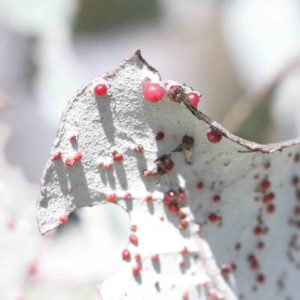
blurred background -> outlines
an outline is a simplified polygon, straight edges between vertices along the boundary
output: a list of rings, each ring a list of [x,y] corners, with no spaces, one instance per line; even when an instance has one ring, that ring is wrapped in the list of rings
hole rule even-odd
[[[141,49],[143,57],[160,72],[163,80],[170,79],[186,83],[202,94],[199,109],[238,135],[260,143],[277,142],[297,137],[300,129],[300,2],[296,0],[193,0],[186,1],[158,0],[0,0],[0,199],[0,219],[3,224],[0,235],[0,299],[8,300],[63,299],[98,299],[95,285],[106,276],[112,273],[121,261],[120,252],[125,247],[129,230],[129,220],[127,214],[113,205],[108,205],[83,209],[72,215],[69,224],[41,238],[36,228],[35,213],[35,203],[39,194],[38,183],[55,137],[62,111],[73,94],[84,83],[113,69],[136,49]]]

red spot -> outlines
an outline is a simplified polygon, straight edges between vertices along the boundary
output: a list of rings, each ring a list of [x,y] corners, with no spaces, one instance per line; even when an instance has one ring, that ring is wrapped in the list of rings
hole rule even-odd
[[[252,254],[251,253],[248,257],[248,261],[251,262],[256,261],[256,259],[254,255]]]
[[[146,100],[150,102],[156,102],[162,99],[164,95],[164,90],[162,87],[159,83],[150,83],[152,82],[145,84],[145,85],[143,89],[143,95]]]
[[[218,195],[215,195],[213,198],[214,203],[215,202],[219,202],[221,199],[222,198]]]
[[[138,240],[137,236],[135,234],[131,234],[129,238],[130,242],[134,244],[137,244]]]
[[[163,140],[165,135],[164,134],[164,133],[160,131],[161,132],[158,132],[156,136],[156,140],[159,141]]]
[[[295,176],[292,181],[293,186],[294,185],[298,185],[299,183],[299,177],[297,176]]]
[[[267,190],[271,185],[270,181],[266,180],[264,180],[262,181],[260,186],[262,190]]]
[[[214,213],[211,213],[208,217],[209,221],[214,223],[215,222],[219,221],[220,219],[221,218]]]
[[[189,93],[187,96],[192,105],[197,106],[200,100],[200,98],[198,94],[196,93]]]
[[[181,262],[180,260],[179,266],[182,267],[186,264],[185,263],[183,259]]]
[[[98,161],[97,164],[98,167],[103,167],[104,165],[105,164],[101,161]]]
[[[187,197],[186,193],[182,192],[179,194],[179,200],[183,202],[186,201]]]
[[[75,134],[72,134],[70,137],[70,141],[75,141],[77,137]]]
[[[298,206],[299,207],[295,207],[294,212],[295,214],[299,215],[300,213],[300,207]]]
[[[37,261],[33,261],[29,266],[29,271],[28,269],[29,274],[33,275],[37,273],[38,265]]]
[[[109,163],[107,163],[103,166],[107,169],[111,169],[112,168],[112,164],[110,161]]]
[[[250,267],[252,270],[257,270],[259,268],[259,264],[257,260],[255,260],[251,262]]]
[[[238,266],[234,263],[232,263],[231,266],[232,271],[236,271],[237,267]]]
[[[13,219],[9,219],[11,220],[8,220],[6,225],[7,227],[7,229],[11,230],[15,228],[15,221]]]
[[[296,162],[299,162],[300,160],[300,153],[297,153],[294,158],[295,163]]]
[[[189,299],[189,292],[187,291],[186,290],[183,294],[182,298],[185,300]]]
[[[272,192],[271,192],[267,194],[263,197],[263,202],[266,203],[270,202],[270,201],[274,200],[275,196],[276,195]]]
[[[265,276],[263,274],[259,274],[257,277],[257,282],[260,283],[264,283],[265,281]]]
[[[114,161],[121,161],[123,159],[123,155],[120,153],[114,153],[113,156]]]
[[[204,185],[202,182],[198,182],[200,183],[197,183],[196,188],[198,189],[202,189]]]
[[[181,251],[182,254],[187,254],[188,253],[188,249],[185,245]]]
[[[227,274],[231,272],[232,270],[231,265],[223,265],[221,268],[222,274]]]
[[[59,159],[62,157],[62,153],[59,151],[58,151],[54,153],[53,158],[54,160],[58,160]]]
[[[269,204],[267,208],[267,210],[269,213],[273,213],[275,210],[275,205],[273,204]]]
[[[117,200],[117,196],[116,193],[109,193],[111,194],[107,194],[106,197],[109,202],[115,202]]]
[[[131,193],[127,192],[126,194],[125,192],[124,199],[126,200],[130,200],[132,198]]]
[[[207,134],[207,136],[208,140],[212,143],[217,143],[221,141],[222,137],[222,135],[221,135],[217,132],[212,130],[208,130],[206,134]]]
[[[100,84],[96,85],[94,89],[94,93],[99,96],[100,96],[104,95],[107,91],[107,86],[104,84]]]
[[[148,201],[148,202],[152,201],[152,198],[153,200],[152,194],[150,194],[146,195],[146,199],[145,197],[146,201]]]
[[[141,262],[141,258],[140,254],[136,253],[138,254],[135,254],[135,260],[139,262],[140,260]]]
[[[177,192],[174,191],[174,190],[170,190],[166,193],[165,197],[170,201],[175,200],[177,197]]]
[[[163,166],[164,170],[168,172],[172,170],[174,167],[174,163],[172,159],[168,158],[166,158],[163,162]]]
[[[255,235],[259,235],[263,233],[263,231],[261,227],[259,226],[258,226],[254,228],[253,232]]]
[[[250,268],[253,270],[255,270],[259,268],[259,264],[255,256],[251,254],[251,255],[248,256],[248,260],[250,263]]]
[[[131,255],[129,251],[130,250],[125,249],[124,251],[123,249],[122,256],[124,260],[126,260],[130,259]]]
[[[70,167],[74,166],[76,162],[73,156],[68,157],[65,161],[65,165],[69,167]]]
[[[134,151],[137,153],[143,153],[144,152],[144,148],[143,145],[139,144],[135,147]]]
[[[163,202],[162,200],[163,204],[168,205],[170,201],[165,197],[164,196]]]
[[[143,170],[142,172],[142,176],[145,177],[151,177],[152,175],[151,171],[147,170]]]
[[[159,255],[157,254],[155,254],[151,256],[151,260],[153,261],[157,261],[159,257]]]
[[[137,225],[132,225],[131,227],[131,231],[132,231],[136,232],[137,230]]]
[[[264,244],[263,241],[259,241],[257,245],[257,249],[263,249],[264,248]]]
[[[68,222],[68,215],[64,214],[65,215],[60,216],[59,220],[61,224],[64,224]]]
[[[140,266],[138,265],[136,265],[132,268],[133,274],[139,274],[140,272]]]
[[[177,203],[171,203],[173,202],[169,203],[168,208],[170,212],[174,212],[174,213],[179,211],[179,207]]]
[[[172,86],[169,90],[167,94],[168,94],[168,98],[172,101],[176,100],[173,98],[173,92],[177,89],[182,87],[178,85],[174,85],[176,86]]]
[[[209,290],[209,295],[211,299],[216,299],[217,297],[217,293],[215,291],[211,290],[210,292]]]
[[[77,162],[81,161],[82,158],[82,154],[80,152],[76,152],[74,156],[74,160]]]

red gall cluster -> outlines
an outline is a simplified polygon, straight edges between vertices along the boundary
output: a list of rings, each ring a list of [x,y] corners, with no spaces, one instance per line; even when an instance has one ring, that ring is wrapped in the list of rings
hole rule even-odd
[[[68,215],[65,214],[59,217],[59,222],[62,224],[64,224],[68,222]]]
[[[101,161],[98,161],[97,164],[98,167],[103,167],[104,165],[105,164]]]
[[[275,194],[272,192],[267,193],[269,194],[264,195],[263,200],[264,203],[267,203],[273,201],[275,198]]]
[[[109,202],[115,202],[117,200],[117,196],[116,193],[109,193],[111,194],[107,194],[106,197]]]
[[[126,250],[123,250],[122,254],[122,258],[125,260],[127,260],[131,258],[131,254],[130,254],[129,250],[125,249]]]
[[[196,186],[196,188],[200,190],[203,189],[204,186],[203,182],[198,182]]]
[[[292,184],[296,186],[297,185],[299,184],[299,178],[300,177],[296,176],[292,179]]]
[[[151,257],[152,262],[153,261],[157,261],[159,259],[159,255],[157,254],[153,254]]]
[[[221,217],[214,213],[210,213],[208,216],[208,220],[213,223],[217,222],[221,220]]]
[[[65,163],[66,166],[71,167],[75,165],[77,161],[78,162],[81,161],[82,157],[82,154],[79,152],[75,152],[75,153],[66,158]]]
[[[126,194],[125,192],[124,199],[126,200],[130,200],[132,198],[131,193],[127,192]]]
[[[163,140],[165,136],[163,132],[161,131],[157,133],[155,138],[156,138],[157,141],[162,141]]]
[[[167,95],[168,93],[168,97],[170,101],[175,101],[173,93],[176,89],[181,88],[182,88],[182,87],[178,85],[174,85],[176,86],[173,86],[169,89]]]
[[[263,229],[259,226],[257,226],[253,229],[253,233],[256,235],[261,235],[263,233]]]
[[[185,245],[181,251],[181,255],[182,253],[184,255],[188,253],[188,249]]]
[[[187,94],[187,97],[190,102],[193,106],[197,106],[200,100],[200,95],[194,92],[191,92]],[[177,85],[170,87],[170,89],[168,91],[168,96],[169,100],[174,101],[175,101],[174,96],[174,91],[179,88],[183,88],[181,86]]]
[[[193,106],[197,106],[198,105],[200,100],[200,96],[196,93],[192,92],[188,94],[187,95],[187,96],[189,100]]]
[[[295,206],[294,212],[296,215],[300,215],[300,208],[298,205],[296,208]]]
[[[276,208],[274,204],[269,204],[267,207],[267,212],[270,213],[276,212],[275,211]]]
[[[129,237],[130,242],[133,244],[137,244],[138,243],[138,239],[136,235],[135,234],[131,234]]]
[[[116,161],[121,161],[123,159],[123,155],[120,153],[116,151],[114,151],[112,152],[113,158],[113,160]]]
[[[55,160],[57,160],[61,159],[62,155],[63,154],[59,151],[56,151],[53,156],[54,161]]]
[[[209,141],[209,142],[213,143],[217,143],[221,141],[222,137],[222,135],[221,135],[217,132],[213,130],[208,130],[206,134]]]
[[[266,179],[262,181],[260,185],[261,189],[264,191],[270,188],[271,184],[269,180]]]
[[[189,292],[187,291],[185,291],[182,296],[183,300],[188,300],[189,298]]]
[[[259,264],[255,256],[251,254],[251,255],[248,256],[248,261],[250,265],[250,269],[255,270],[257,270],[259,268]]]
[[[174,167],[174,163],[172,159],[171,158],[168,158],[164,159],[163,163],[163,167],[166,172],[170,172]]]
[[[221,199],[222,198],[218,195],[215,195],[213,198],[214,203],[215,202],[219,202]]]
[[[140,269],[141,269],[139,265],[135,265],[132,269],[133,274],[137,275],[138,274],[140,273]]]
[[[223,275],[228,274],[232,272],[236,271],[237,267],[235,263],[231,263],[233,264],[228,264],[224,265],[221,267],[221,271]]]
[[[257,249],[261,249],[260,250],[264,248],[264,242],[263,241],[259,241],[257,245]]]
[[[265,276],[263,274],[259,274],[257,277],[257,282],[262,284],[263,283],[265,282]]]
[[[152,176],[152,172],[148,170],[143,170],[142,172],[142,176],[148,178]]]
[[[77,137],[77,135],[75,134],[71,134],[70,137],[70,141],[76,141]]]
[[[99,84],[94,87],[94,92],[97,96],[101,96],[105,94],[106,94],[107,90],[107,86],[104,84]]]
[[[153,197],[152,194],[147,194],[145,200],[146,198],[147,203],[148,202],[152,201]]]
[[[138,143],[134,149],[135,152],[140,154],[144,152],[144,148],[143,145],[139,144]]]
[[[150,102],[157,102],[161,100],[163,98],[164,94],[164,90],[162,86],[158,83],[148,82],[150,83],[146,83],[143,89],[143,93],[144,99]]]
[[[179,192],[179,193],[173,190],[169,190],[169,191],[165,193],[165,196],[162,202],[163,202],[163,204],[167,205],[169,211],[175,213],[179,211],[179,207],[180,208],[178,203],[177,200],[181,202],[185,202],[187,198],[186,193],[182,191]]]
[[[112,167],[113,166],[111,162],[108,162],[104,164],[105,169],[111,169]]]
[[[30,275],[33,275],[37,273],[38,267],[38,262],[36,261],[34,261],[30,263],[28,271]]]

